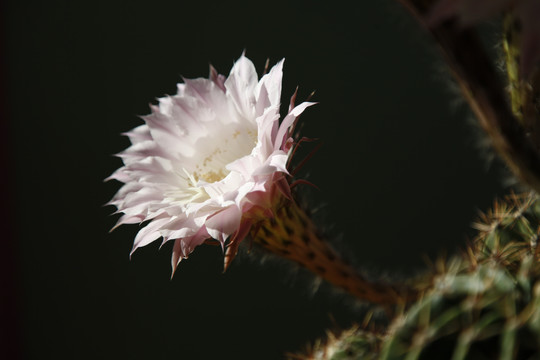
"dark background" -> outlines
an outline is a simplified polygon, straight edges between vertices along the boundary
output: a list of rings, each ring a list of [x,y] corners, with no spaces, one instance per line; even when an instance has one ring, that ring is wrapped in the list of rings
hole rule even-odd
[[[283,102],[300,86],[299,99],[304,99],[314,90],[318,105],[304,112],[302,135],[321,139],[323,146],[301,173],[321,189],[302,192],[313,206],[321,206],[316,219],[332,238],[342,238],[340,247],[361,266],[378,273],[412,274],[426,267],[422,255],[452,254],[464,245],[478,210],[487,208],[496,194],[503,194],[499,167],[485,161],[478,150],[479,139],[466,107],[460,104],[431,40],[394,1],[357,1],[353,7],[333,1],[212,2],[154,1],[50,1],[8,1],[3,4],[4,115],[9,119],[2,141],[8,155],[2,174],[6,208],[2,260],[6,285],[1,289],[5,311],[16,314],[3,323],[9,343],[2,347],[28,359],[280,359],[286,351],[297,351],[333,326],[346,326],[362,320],[363,312],[345,297],[323,290],[313,292],[311,280],[280,262],[259,263],[256,253],[239,258],[225,275],[219,248],[199,247],[170,280],[170,245],[158,251],[157,243],[137,251],[130,262],[128,257],[138,226],[132,225],[107,233],[117,220],[112,207],[103,207],[121,185],[102,180],[122,164],[114,155],[130,144],[120,133],[135,127],[157,97],[174,93],[180,78],[207,76],[209,62],[225,75],[244,49],[262,73],[266,57],[273,64],[285,56]]]

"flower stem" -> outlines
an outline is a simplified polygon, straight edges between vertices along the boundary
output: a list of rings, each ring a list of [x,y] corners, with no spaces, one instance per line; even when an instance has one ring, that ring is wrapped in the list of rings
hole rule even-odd
[[[416,291],[410,288],[381,281],[376,282],[369,280],[341,258],[328,242],[320,236],[313,222],[306,212],[293,201],[288,201],[276,209],[274,217],[266,219],[259,223],[260,227],[252,235],[255,242],[271,252],[294,262],[316,274],[331,284],[344,290],[362,300],[387,307],[391,305],[402,304],[416,297]]]

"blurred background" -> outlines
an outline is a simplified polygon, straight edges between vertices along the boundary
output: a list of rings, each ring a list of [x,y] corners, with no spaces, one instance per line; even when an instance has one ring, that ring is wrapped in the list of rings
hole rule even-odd
[[[2,254],[3,343],[4,358],[50,359],[281,359],[286,351],[299,351],[330,328],[344,327],[363,320],[363,311],[345,296],[323,289],[315,291],[310,278],[281,262],[260,263],[257,253],[237,258],[227,273],[222,273],[222,255],[218,247],[199,247],[170,280],[170,243],[158,251],[158,242],[137,251],[130,262],[128,257],[138,225],[124,226],[108,234],[117,219],[113,207],[103,207],[119,188],[120,183],[102,181],[122,164],[114,155],[130,145],[120,134],[138,125],[158,96],[173,94],[180,79],[207,76],[209,62],[225,75],[244,50],[261,73],[268,57],[272,65],[285,57],[283,102],[287,102],[298,84],[300,101],[316,90],[313,100],[320,103],[302,115],[302,135],[320,139],[323,145],[300,174],[320,188],[300,192],[317,211],[317,222],[359,266],[378,274],[416,274],[427,266],[422,256],[433,258],[458,251],[474,233],[469,229],[479,210],[487,209],[496,195],[504,194],[501,168],[479,152],[480,138],[466,106],[459,100],[432,41],[393,0],[358,2],[351,6],[332,1],[300,1],[246,2],[160,0],[150,1],[30,1],[3,2],[3,115],[8,119],[3,129],[4,167],[2,183],[5,209]]]

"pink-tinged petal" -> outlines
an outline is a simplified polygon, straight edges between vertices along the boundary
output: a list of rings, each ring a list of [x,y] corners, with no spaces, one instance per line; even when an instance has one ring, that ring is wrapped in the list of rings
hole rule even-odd
[[[226,165],[227,170],[241,174],[252,174],[260,164],[257,158],[251,157],[243,157],[232,162]]]
[[[194,236],[203,226],[206,219],[211,214],[207,214],[209,215],[200,220],[202,221],[197,221],[193,218],[184,216],[176,218],[165,225],[161,228],[161,233],[165,240],[168,241],[173,239],[186,238]]]
[[[169,222],[161,228],[161,233],[165,240],[166,241],[182,238],[188,237],[194,235],[196,232],[193,221],[190,217],[181,216]]]
[[[152,139],[149,128],[146,124],[143,124],[127,132],[121,134],[128,137],[132,143],[136,144],[135,143],[143,141],[148,141],[152,140]]]
[[[179,264],[183,258],[182,253],[182,246],[183,244],[181,239],[177,239],[174,243],[172,252],[171,263],[172,269],[171,278],[171,280]]]
[[[283,143],[281,147],[282,151],[286,152],[284,153],[289,153],[289,152],[293,147],[295,142],[294,142],[293,138],[289,137],[290,138],[286,138],[286,139]]]
[[[139,191],[140,189],[144,188],[144,185],[140,183],[131,181],[129,182],[128,182],[122,187],[108,204],[112,204],[116,205],[119,203],[123,202],[125,196],[131,192]]]
[[[183,134],[182,130],[175,124],[171,120],[166,114],[161,113],[157,107],[152,107],[153,114],[143,117],[144,120],[148,123],[152,137],[159,146],[170,151],[171,157],[177,156],[177,153],[181,153],[185,156],[192,156],[194,151],[188,147],[183,149],[182,144],[178,144],[178,138],[182,138]]]
[[[283,120],[280,126],[276,136],[276,141],[274,147],[275,151],[276,150],[280,149],[282,145],[286,140],[289,128],[292,126],[297,117],[301,115],[304,110],[309,107],[317,103],[311,102],[304,102],[297,106],[291,111],[289,113]]]
[[[246,197],[248,201],[252,203],[252,209],[249,211],[254,213],[258,212],[265,213],[265,216],[268,217],[268,214],[272,214],[272,208],[271,210],[272,201],[272,197],[265,189],[263,190],[250,192]]]
[[[162,198],[162,194],[159,190],[147,187],[145,187],[135,192],[131,192],[124,197],[121,207],[131,207],[129,208],[135,207],[140,204],[146,203],[154,201],[160,201]]]
[[[252,226],[252,222],[249,220],[243,220],[240,225],[237,231],[233,235],[226,249],[224,260],[224,272],[226,271],[237,254],[238,248],[240,243],[248,234]]]
[[[298,87],[296,87],[295,91],[291,97],[289,102],[288,113],[289,113],[294,109],[297,95],[298,91]]]
[[[272,68],[268,74],[264,75],[259,83],[260,87],[258,101],[265,100],[267,99],[269,102],[269,106],[279,106],[280,102],[282,86],[282,82],[283,70],[284,58],[274,66]]]
[[[240,186],[234,199],[235,204],[240,207],[246,197],[246,195],[253,191],[257,191],[257,185],[259,185],[255,182],[250,182],[252,181],[244,183]]]
[[[260,90],[257,91],[259,95],[258,96],[255,109],[255,116],[258,117],[262,115],[265,111],[271,104],[266,87],[262,86]]]
[[[111,232],[121,225],[126,224],[133,224],[140,223],[144,220],[144,216],[140,215],[122,215],[115,225],[110,231]]]
[[[198,138],[206,134],[207,130],[205,125],[202,120],[199,120],[200,105],[198,101],[190,97],[182,97],[177,95],[172,98],[174,105],[170,116],[176,119],[182,119],[182,121],[178,123],[178,127],[183,130],[185,140],[192,142],[194,141],[193,137]]]
[[[262,205],[261,206],[257,205],[253,205],[249,210],[250,213],[256,214],[260,217],[267,219],[271,219],[275,217],[275,215],[272,210],[272,208],[268,207],[272,203],[265,204],[265,201],[268,201],[268,194],[259,192],[255,193],[251,193],[250,198]]]
[[[239,208],[233,205],[218,212],[210,217],[206,220],[205,225],[209,235],[213,238],[219,241],[223,244],[228,237],[230,235],[235,232],[238,228],[242,214]]]
[[[155,142],[152,140],[147,141],[142,141],[135,144],[131,146],[128,149],[116,155],[121,158],[126,165],[142,160],[149,157],[158,157],[165,158],[170,155]]]
[[[271,155],[274,150],[275,135],[277,131],[279,124],[279,108],[273,106],[268,108],[267,108],[263,115],[256,119],[258,126],[259,130],[258,139],[258,145],[260,149],[260,155],[264,159]]]
[[[187,257],[194,249],[196,247],[202,244],[206,239],[210,238],[210,236],[207,230],[203,225],[197,232],[196,234],[188,238],[182,239],[185,241],[183,241],[185,245],[183,251],[185,257]]]
[[[201,105],[198,114],[198,121],[213,121],[216,115],[228,112],[226,94],[213,82],[206,79],[185,79],[186,88],[185,89],[185,96],[189,96],[199,100]],[[203,115],[207,115],[207,118],[201,117]],[[200,111],[204,109],[208,109],[208,111]]]
[[[256,176],[265,175],[270,175],[278,171],[281,172],[288,173],[286,168],[286,164],[288,159],[288,155],[282,154],[277,154],[270,157],[266,163],[261,166],[252,174]]]
[[[248,235],[252,225],[252,222],[249,220],[243,220],[237,230],[233,235],[231,241],[231,243],[236,242],[240,242]]]
[[[174,185],[178,184],[178,175],[174,171],[174,167],[172,162],[166,159],[157,157],[148,157],[130,165],[125,168],[125,172],[133,179],[138,179],[138,183],[148,183],[156,185],[159,184],[169,184]]]
[[[280,172],[287,173],[288,175],[287,165],[288,159],[288,155],[279,151],[274,154],[274,155],[270,157],[270,160],[269,165],[275,168],[275,171]]]
[[[117,170],[103,181],[117,180],[121,182],[127,183],[128,182],[132,179],[131,178],[124,170],[124,168],[121,168]]]
[[[163,218],[155,218],[148,224],[139,231],[135,238],[132,250],[130,256],[139,248],[147,245],[161,237],[160,228],[171,220],[166,216],[161,217]]]
[[[282,178],[275,182],[275,184],[277,188],[280,192],[283,195],[288,199],[292,201],[293,201],[293,199],[290,186],[287,180],[283,177]]]
[[[280,101],[282,88],[283,66],[285,59],[282,59],[272,68],[268,74],[263,77],[264,84],[267,89],[271,105],[276,106],[280,106]]]
[[[173,276],[176,270],[178,265],[182,259],[186,259],[189,255],[197,246],[201,245],[204,241],[210,237],[205,228],[203,227],[198,230],[196,234],[187,238],[175,240],[173,248],[171,263],[172,267],[172,273],[171,277]]]
[[[166,198],[164,200],[165,203],[161,208],[162,211],[167,213],[171,218],[182,216],[183,212],[183,211],[182,207],[172,201],[175,199],[171,200]]]
[[[226,77],[218,73],[216,69],[211,65],[210,66],[210,77],[209,75],[210,80],[214,82],[218,88],[224,92],[226,92],[226,89],[224,84],[226,79]]]
[[[254,66],[252,62],[244,56],[242,55],[240,59],[234,64],[229,76],[225,82],[225,86],[228,94],[230,94],[240,112],[245,116],[252,116],[254,109],[255,101],[255,89],[258,83],[258,77]]]

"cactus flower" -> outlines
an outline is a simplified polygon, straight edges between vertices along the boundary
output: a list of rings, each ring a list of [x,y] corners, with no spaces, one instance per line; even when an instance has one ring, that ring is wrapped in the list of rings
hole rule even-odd
[[[109,203],[117,207],[117,213],[123,213],[115,227],[120,225],[147,222],[135,237],[132,253],[137,249],[161,238],[165,241],[174,240],[172,260],[173,273],[180,261],[185,258],[199,245],[209,239],[217,240],[224,250],[226,246],[236,249],[239,243],[249,232],[252,225],[267,215],[277,198],[289,195],[289,184],[286,178],[288,158],[292,144],[291,131],[296,119],[312,103],[306,102],[294,107],[294,95],[287,114],[280,123],[280,105],[283,59],[259,80],[253,63],[243,55],[234,65],[228,77],[219,74],[211,67],[209,78],[187,79],[179,85],[177,95],[160,98],[157,105],[151,105],[151,114],[143,117],[145,123],[126,133],[132,145],[118,155],[125,164],[108,178],[125,183]]]

